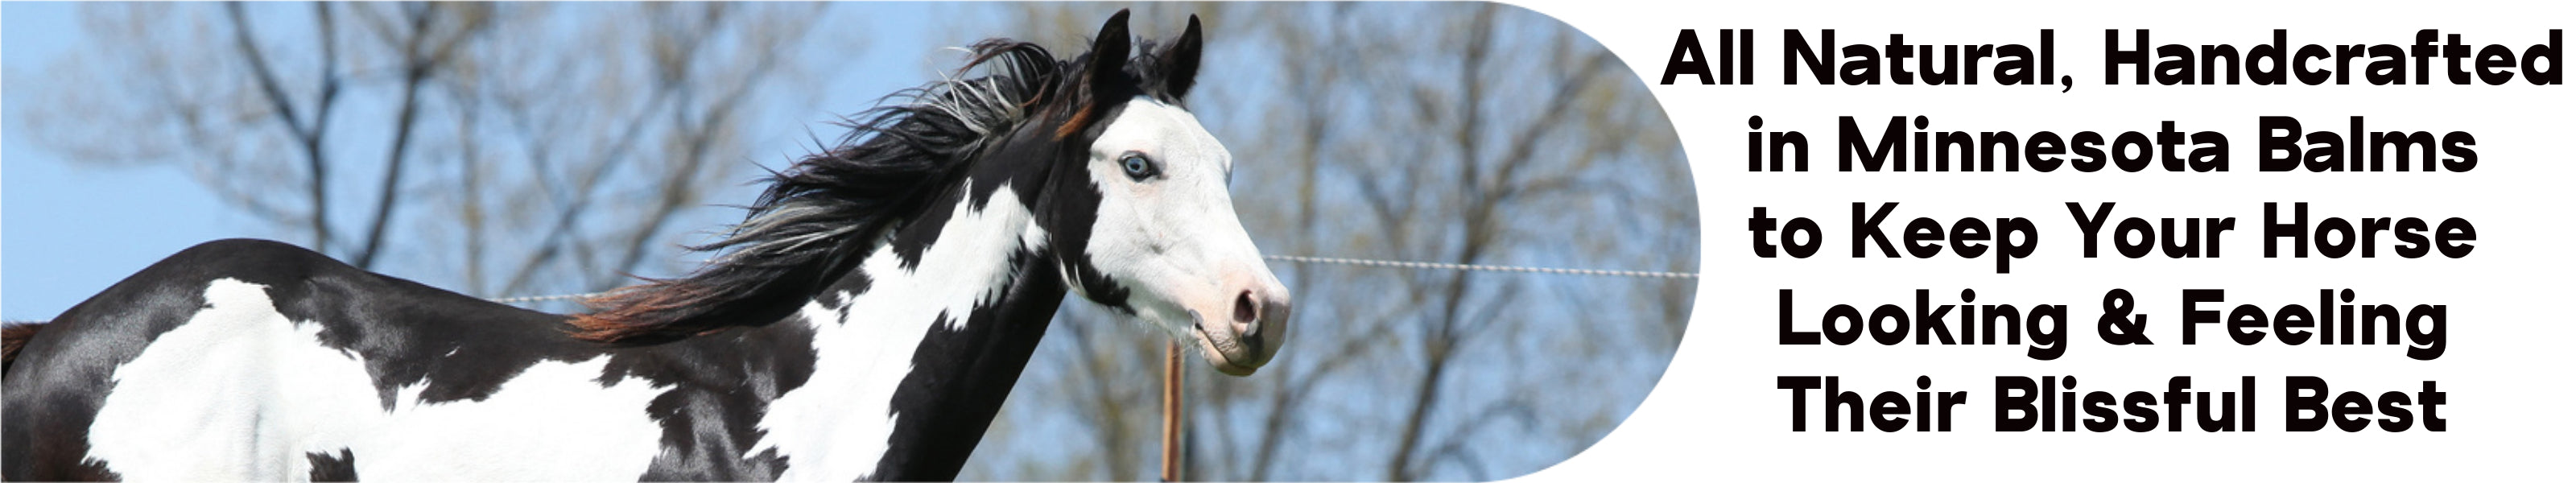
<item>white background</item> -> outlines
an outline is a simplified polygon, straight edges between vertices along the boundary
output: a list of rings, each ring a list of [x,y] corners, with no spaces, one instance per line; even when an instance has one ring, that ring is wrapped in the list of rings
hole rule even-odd
[[[1705,274],[1687,335],[1662,383],[1625,424],[1593,448],[1530,479],[1876,479],[2141,480],[2177,477],[2397,479],[2479,477],[2556,480],[2571,478],[2570,364],[2576,345],[2569,284],[2571,147],[2576,144],[2570,86],[2454,86],[2168,86],[2102,85],[2102,30],[2148,28],[2156,44],[2268,44],[2272,28],[2290,29],[2290,44],[2409,44],[2423,27],[2464,35],[2463,43],[2521,48],[2545,41],[2547,28],[2576,28],[2564,4],[2413,3],[2284,5],[2161,2],[2020,4],[1788,2],[1745,4],[1529,2],[1523,5],[1568,22],[1618,53],[1650,85],[1658,81],[1679,29],[1694,28],[1713,57],[1719,28],[1756,29],[1757,86],[1653,85],[1686,145],[1698,188]],[[1835,117],[1856,116],[1874,132],[1891,115],[1930,115],[1934,131],[2154,132],[2161,120],[2229,136],[2230,172],[1835,173]],[[1799,319],[1810,326],[1830,304],[1912,304],[1912,289],[1931,288],[1934,303],[1955,303],[1959,288],[1975,288],[1981,303],[2068,305],[2069,350],[2059,361],[2029,360],[2022,345],[1777,346],[1775,290],[1797,289]],[[1781,29],[1835,29],[1840,43],[1883,44],[1892,32],[1915,44],[2036,44],[2040,28],[2056,29],[2057,73],[2075,77],[2071,93],[2052,86],[1781,86]],[[2256,433],[2130,432],[1994,433],[1994,376],[2078,376],[2081,390],[2162,392],[2168,376],[2193,376],[2196,389],[2234,390],[2237,376],[2259,376]],[[2216,329],[2203,329],[2200,345],[2180,346],[2180,289],[2225,288],[2229,303],[2314,305],[2317,289],[2354,289],[2359,303],[2448,305],[2448,352],[2432,362],[2408,359],[2403,346],[2235,345]],[[2367,116],[2369,129],[2473,133],[2480,162],[2471,173],[2266,173],[2256,170],[2256,117],[2294,115],[2314,130],[2343,131],[2347,115]],[[2310,217],[2462,217],[2476,224],[2479,242],[2467,258],[2263,258],[2260,225],[2265,201],[2310,203]],[[2040,250],[1997,275],[1989,258],[1849,259],[1849,203],[1903,201],[1886,226],[1894,234],[1912,217],[2027,217],[2039,224]],[[1840,376],[1846,390],[1912,392],[1915,376],[1930,375],[1936,390],[1969,392],[1950,433],[1790,432],[1788,391],[1775,389],[1777,376]],[[2446,431],[2386,431],[2286,433],[2281,377],[2321,375],[2338,391],[2413,391],[2427,379],[2449,394]],[[2067,202],[2118,202],[2117,217],[2235,217],[2220,259],[2080,258],[2080,234],[2062,204]],[[1824,227],[1824,247],[1813,259],[1756,258],[1745,223],[1755,205],[1777,217],[1808,216]],[[1748,173],[1744,167],[1746,117],[1764,116],[1767,131],[1803,130],[1815,150],[1808,173]],[[2156,347],[2113,347],[2093,334],[2102,293],[2114,287],[2136,294]]]

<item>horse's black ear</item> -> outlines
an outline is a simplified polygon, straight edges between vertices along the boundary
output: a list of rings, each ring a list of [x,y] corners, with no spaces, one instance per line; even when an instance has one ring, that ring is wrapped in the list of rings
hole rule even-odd
[[[1185,31],[1171,46],[1162,57],[1166,67],[1161,74],[1170,96],[1176,99],[1184,97],[1194,84],[1194,78],[1199,68],[1202,46],[1201,22],[1194,13],[1189,18]]]
[[[1121,9],[1105,22],[1093,43],[1089,69],[1083,75],[1080,98],[1077,110],[1067,122],[1056,129],[1055,139],[1065,139],[1088,128],[1106,114],[1109,107],[1125,100],[1109,98],[1123,92],[1129,92],[1118,85],[1127,81],[1124,72],[1131,47],[1128,28],[1129,10]]]
[[[1098,87],[1112,83],[1119,79],[1129,57],[1131,41],[1128,26],[1129,10],[1121,9],[1105,22],[1093,43],[1091,66],[1089,78],[1095,93],[1102,92]]]

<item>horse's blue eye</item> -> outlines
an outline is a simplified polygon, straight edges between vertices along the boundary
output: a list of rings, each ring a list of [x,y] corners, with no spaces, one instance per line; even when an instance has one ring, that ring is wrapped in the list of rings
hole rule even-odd
[[[1129,153],[1122,158],[1121,163],[1127,175],[1138,182],[1159,174],[1159,170],[1153,161],[1138,153]]]

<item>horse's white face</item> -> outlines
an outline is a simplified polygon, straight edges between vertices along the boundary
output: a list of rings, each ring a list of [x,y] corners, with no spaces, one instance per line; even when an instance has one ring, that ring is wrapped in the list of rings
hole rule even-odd
[[[1230,154],[1188,111],[1141,95],[1126,103],[1122,112],[1106,125],[1087,153],[1086,172],[1102,197],[1084,254],[1089,266],[1126,293],[1123,301],[1111,294],[1083,293],[1087,298],[1131,308],[1137,317],[1198,350],[1219,372],[1246,376],[1268,361],[1284,341],[1290,301],[1288,292],[1268,268],[1238,220],[1227,187],[1232,167]]]

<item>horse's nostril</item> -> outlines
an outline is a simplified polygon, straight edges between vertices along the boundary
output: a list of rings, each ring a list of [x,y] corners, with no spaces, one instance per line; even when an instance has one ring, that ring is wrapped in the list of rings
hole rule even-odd
[[[1245,335],[1251,335],[1257,332],[1260,307],[1249,290],[1239,293],[1234,305],[1233,320],[1236,324],[1239,332]]]

